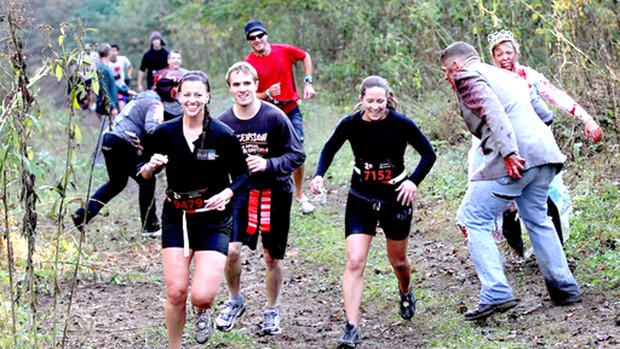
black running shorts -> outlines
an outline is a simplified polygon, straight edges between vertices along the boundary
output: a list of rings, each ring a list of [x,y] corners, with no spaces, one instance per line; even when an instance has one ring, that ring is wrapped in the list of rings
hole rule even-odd
[[[389,203],[384,203],[368,201],[349,193],[347,201],[345,217],[345,237],[354,234],[359,234],[376,235],[376,231],[377,223],[382,228],[387,239],[400,241],[408,238],[411,225],[412,215],[412,206],[402,206],[399,202]]]
[[[227,255],[228,251],[228,246],[233,226],[233,219],[231,215],[227,215],[216,223],[209,219],[205,219],[206,213],[186,214],[189,243],[189,248],[194,251],[215,251]],[[183,224],[177,220],[167,220],[165,213],[162,216],[162,248],[175,247],[183,248],[184,244],[183,237]]]
[[[282,190],[272,189],[271,200],[271,225],[270,232],[261,232],[263,248],[267,249],[273,258],[278,259],[283,259],[285,254],[290,226],[290,214],[292,202],[292,193]],[[248,210],[249,192],[246,190],[235,193],[231,202],[234,220],[233,229],[233,233],[230,242],[241,242],[249,247],[250,249],[255,250],[257,246],[259,231],[252,235],[247,234],[248,218]]]

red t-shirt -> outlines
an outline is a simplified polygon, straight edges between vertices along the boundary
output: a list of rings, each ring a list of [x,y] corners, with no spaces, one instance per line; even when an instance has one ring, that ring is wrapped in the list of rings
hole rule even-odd
[[[252,65],[257,70],[259,82],[258,92],[261,93],[274,84],[280,82],[281,94],[274,98],[284,102],[292,100],[298,101],[301,98],[296,90],[292,66],[297,64],[298,61],[305,59],[306,55],[305,51],[294,46],[286,44],[270,44],[271,51],[267,56],[259,57],[251,53],[246,57],[245,61]],[[292,103],[285,106],[283,111],[287,113],[295,107],[297,103]]]

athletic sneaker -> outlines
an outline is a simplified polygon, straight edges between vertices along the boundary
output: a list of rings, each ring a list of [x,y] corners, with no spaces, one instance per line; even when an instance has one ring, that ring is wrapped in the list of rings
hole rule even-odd
[[[152,226],[147,226],[142,235],[145,237],[153,238],[160,237],[162,233],[161,228],[162,227],[158,224],[156,224]]]
[[[301,212],[304,214],[308,214],[313,212],[315,211],[315,207],[304,194],[302,198],[303,199],[299,199],[295,198],[296,202],[300,205]]]
[[[72,219],[75,226],[80,232],[84,232],[84,218],[83,214],[79,214],[80,210],[77,211],[71,214]]]
[[[212,324],[210,315],[208,309],[205,309],[195,314],[195,323],[194,332],[195,340],[200,344],[206,343],[212,335]]]
[[[411,288],[407,295],[403,295],[399,290],[400,296],[400,314],[403,319],[408,320],[414,316],[416,308],[416,302],[417,302]]]
[[[357,344],[361,343],[361,336],[360,332],[359,327],[354,325],[348,322],[345,326],[345,331],[343,335],[339,341],[339,348],[355,348]]]
[[[269,335],[273,334],[277,334],[281,332],[281,324],[279,310],[277,306],[271,308],[264,308],[264,324],[262,330],[263,333]]]
[[[224,308],[216,320],[215,323],[217,329],[225,332],[229,331],[233,328],[236,321],[245,311],[245,307],[243,302],[243,298],[241,296],[241,302],[237,303],[229,299],[224,303]]]

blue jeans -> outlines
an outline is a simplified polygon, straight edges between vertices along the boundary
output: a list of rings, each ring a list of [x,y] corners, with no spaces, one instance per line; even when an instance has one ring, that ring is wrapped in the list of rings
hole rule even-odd
[[[558,171],[555,165],[545,165],[532,168],[522,173],[522,179],[515,179],[504,177],[494,180],[470,182],[468,189],[457,214],[457,221],[465,226],[468,236],[468,246],[472,260],[481,283],[480,304],[495,304],[514,299],[514,295],[504,273],[501,256],[491,233],[495,218],[502,212],[510,201],[515,200],[521,217],[527,229],[541,271],[551,298],[557,304],[570,297],[580,296],[579,288],[568,266],[564,252],[551,220],[547,215],[546,204],[550,183]]]
[[[296,107],[290,111],[287,115],[289,118],[293,127],[293,128],[303,144],[304,141],[303,122],[303,117],[300,111],[299,107]]]

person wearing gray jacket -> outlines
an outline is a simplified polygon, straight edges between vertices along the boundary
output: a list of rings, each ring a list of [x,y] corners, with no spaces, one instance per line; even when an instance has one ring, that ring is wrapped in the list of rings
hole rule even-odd
[[[112,130],[104,135],[102,149],[109,178],[108,182],[102,185],[88,201],[86,207],[82,207],[71,214],[74,224],[80,229],[97,215],[103,206],[122,191],[126,186],[129,178],[135,179],[139,186],[139,201],[143,236],[152,237],[161,235],[160,225],[155,210],[155,202],[154,195],[156,184],[155,176],[145,180],[138,172],[141,165],[150,159],[143,157],[144,145],[148,137],[164,119],[164,107],[163,102],[173,100],[181,75],[171,75],[160,78],[154,89],[141,93],[133,100],[124,107],[120,114],[116,117]]]
[[[478,54],[472,46],[463,42],[456,42],[447,47],[441,54],[441,62],[445,77],[458,95],[459,109],[470,132],[481,140],[481,145],[484,155],[484,163],[472,174],[468,188],[457,214],[457,219],[467,237],[467,245],[481,284],[480,302],[477,308],[465,314],[465,321],[484,319],[497,312],[503,312],[516,306],[518,302],[504,273],[500,254],[491,234],[495,218],[512,199],[516,201],[522,219],[526,226],[544,279],[552,302],[558,305],[572,304],[581,301],[579,288],[568,266],[565,255],[551,220],[547,215],[546,203],[550,182],[560,170],[565,160],[550,130],[536,113],[527,84],[516,75],[496,67],[481,62]]]

